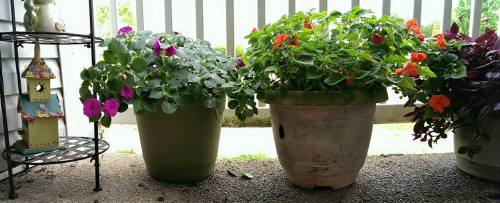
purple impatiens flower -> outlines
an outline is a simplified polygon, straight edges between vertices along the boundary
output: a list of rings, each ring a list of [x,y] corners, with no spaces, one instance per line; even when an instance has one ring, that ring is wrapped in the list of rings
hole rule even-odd
[[[162,49],[161,45],[161,41],[159,39],[155,39],[153,42],[153,51],[154,55],[159,56],[163,50],[165,51],[165,55],[169,57],[172,56],[174,56],[176,54],[176,50],[177,50],[175,45],[172,45],[166,49]]]
[[[174,56],[176,53],[176,46],[174,45],[172,45],[166,49],[165,52],[166,56]]]
[[[132,32],[133,30],[133,28],[129,26],[125,26],[121,28],[120,28],[118,32],[118,36],[123,36],[128,34]]]
[[[244,67],[245,65],[243,61],[240,56],[236,56],[235,60],[236,64],[236,68],[239,68],[237,69]]]
[[[133,89],[130,87],[125,85],[120,91],[119,94],[121,96],[126,100],[128,101],[132,99],[134,96],[135,95]]]
[[[114,98],[106,100],[103,104],[103,110],[105,115],[108,116],[113,117],[117,114],[120,104],[118,100]]]
[[[100,115],[102,107],[100,102],[99,101],[99,100],[92,98],[93,99],[88,99],[84,101],[83,106],[84,106],[83,110],[84,114],[85,115],[90,118],[95,117]]]

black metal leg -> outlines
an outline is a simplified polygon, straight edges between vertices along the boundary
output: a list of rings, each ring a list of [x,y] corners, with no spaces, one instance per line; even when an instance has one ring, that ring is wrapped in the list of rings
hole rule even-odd
[[[3,130],[5,145],[6,151],[9,147],[10,149],[9,130],[8,125],[6,108],[4,83],[3,78],[3,68],[0,60],[0,95],[1,93],[0,99],[2,112],[3,122]],[[8,198],[10,199],[14,199],[18,196],[15,192],[15,188],[13,178],[12,165],[11,158],[9,153],[6,153],[6,157],[8,172],[9,190],[9,194]],[[0,52],[0,59],[2,58]]]
[[[94,153],[95,169],[95,181],[96,185],[94,189],[94,191],[101,191],[102,189],[100,183],[100,176],[99,169],[100,165],[99,158],[99,142],[98,133],[99,135],[98,128],[98,122],[94,122],[94,145],[95,149]],[[91,57],[92,65],[96,65],[96,57],[95,40],[94,19],[93,0],[89,0],[89,8],[90,26],[90,30],[91,42],[90,46],[91,50]]]

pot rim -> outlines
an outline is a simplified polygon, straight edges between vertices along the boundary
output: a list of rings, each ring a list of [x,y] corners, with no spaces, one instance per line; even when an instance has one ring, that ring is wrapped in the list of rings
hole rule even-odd
[[[289,91],[284,94],[280,94],[280,92],[276,90],[270,90],[265,92],[265,96],[262,100],[266,103],[274,105],[304,106],[344,106],[351,105],[372,104],[388,100],[387,90],[385,86],[376,86],[371,88],[339,91]]]

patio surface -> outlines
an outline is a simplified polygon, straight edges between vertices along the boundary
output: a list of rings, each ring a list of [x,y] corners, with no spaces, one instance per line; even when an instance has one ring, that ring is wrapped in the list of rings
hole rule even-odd
[[[34,167],[27,173],[19,174],[15,180],[19,197],[14,202],[145,202],[156,201],[179,202],[244,202],[248,201],[259,202],[491,202],[500,201],[500,184],[477,179],[462,172],[456,168],[453,154],[378,156],[369,157],[355,184],[347,189],[335,191],[328,189],[318,189],[312,190],[302,189],[288,182],[276,159],[260,161],[241,161],[219,160],[214,174],[203,181],[193,184],[171,184],[156,181],[149,177],[147,173],[141,157],[137,155],[130,155],[107,153],[102,156],[102,182],[103,192],[92,192],[94,176],[94,172],[92,162],[84,161],[59,165]],[[227,169],[236,173],[247,172],[255,176],[253,179],[247,180],[229,175]],[[7,182],[3,180],[0,184],[0,200],[5,201],[8,188]]]

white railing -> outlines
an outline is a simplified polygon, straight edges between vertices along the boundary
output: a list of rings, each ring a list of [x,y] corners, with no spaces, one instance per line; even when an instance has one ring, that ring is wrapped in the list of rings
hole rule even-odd
[[[226,16],[226,46],[228,55],[234,55],[235,47],[235,36],[234,32],[235,24],[234,20],[235,0],[225,0]],[[471,15],[469,30],[469,34],[476,37],[479,33],[481,17],[482,0],[472,0],[471,7]],[[196,29],[196,37],[200,39],[204,39],[204,0],[195,0],[194,8],[196,17],[195,25],[193,25]],[[453,0],[439,0],[434,2],[443,4],[443,15],[441,19],[441,31],[445,31],[450,26],[451,22]],[[173,13],[172,0],[164,0],[165,32],[173,32]],[[144,3],[154,3],[151,1],[135,0],[136,17],[137,27],[138,30],[144,30]],[[257,26],[260,27],[264,26],[266,22],[266,0],[253,0],[257,2]],[[110,15],[111,21],[111,33],[116,33],[118,23],[117,0],[109,0]],[[395,0],[379,0],[382,5],[381,10],[382,15],[391,15],[391,3],[402,3]],[[413,17],[420,21],[422,13],[422,0],[413,0]],[[319,11],[328,11],[328,3],[339,3],[341,1],[318,0],[313,0],[318,2]],[[288,14],[292,14],[296,12],[296,0],[288,0]],[[361,5],[359,0],[351,0],[351,7],[357,6]]]
[[[377,123],[392,122],[400,122],[405,120],[402,116],[407,109],[403,109],[401,103],[394,94],[390,94],[390,101],[387,103],[378,107],[375,118]],[[225,0],[226,38],[225,46],[228,55],[235,56],[235,0]],[[194,0],[195,22],[192,26],[196,29],[196,37],[200,39],[205,39],[204,20],[204,3],[214,3],[209,0]],[[478,36],[480,28],[482,0],[472,0],[471,7],[469,34],[474,37]],[[438,0],[432,3],[443,4],[443,12],[440,30],[442,32],[449,28],[451,24],[452,14],[452,4],[459,1],[447,0]],[[173,26],[174,21],[173,14],[173,0],[164,0],[165,33],[174,31]],[[144,30],[144,3],[154,3],[151,1],[135,0],[137,30]],[[263,27],[266,23],[266,0],[252,0],[257,2],[257,27]],[[116,33],[118,26],[117,0],[109,0],[111,28],[111,33]],[[391,15],[391,4],[400,4],[404,2],[397,0],[380,0],[381,6],[379,12],[383,15]],[[423,0],[413,0],[413,9],[411,17],[420,21],[422,17],[422,6]],[[341,1],[317,0],[310,0],[316,2],[320,11],[328,11],[330,2],[332,5]],[[297,4],[296,0],[288,0],[288,14],[292,14],[296,12],[297,8]],[[131,114],[117,119],[119,124],[121,122],[126,123],[130,120],[135,120],[130,118]],[[266,105],[259,103],[259,108],[264,111],[260,114],[266,116],[269,114]],[[355,6],[362,6],[361,0],[351,0],[350,4],[351,8]],[[154,14],[158,17],[162,14]],[[159,0],[153,1],[157,4]],[[500,18],[499,20],[499,29],[500,27]],[[341,3],[349,3],[345,1]]]

